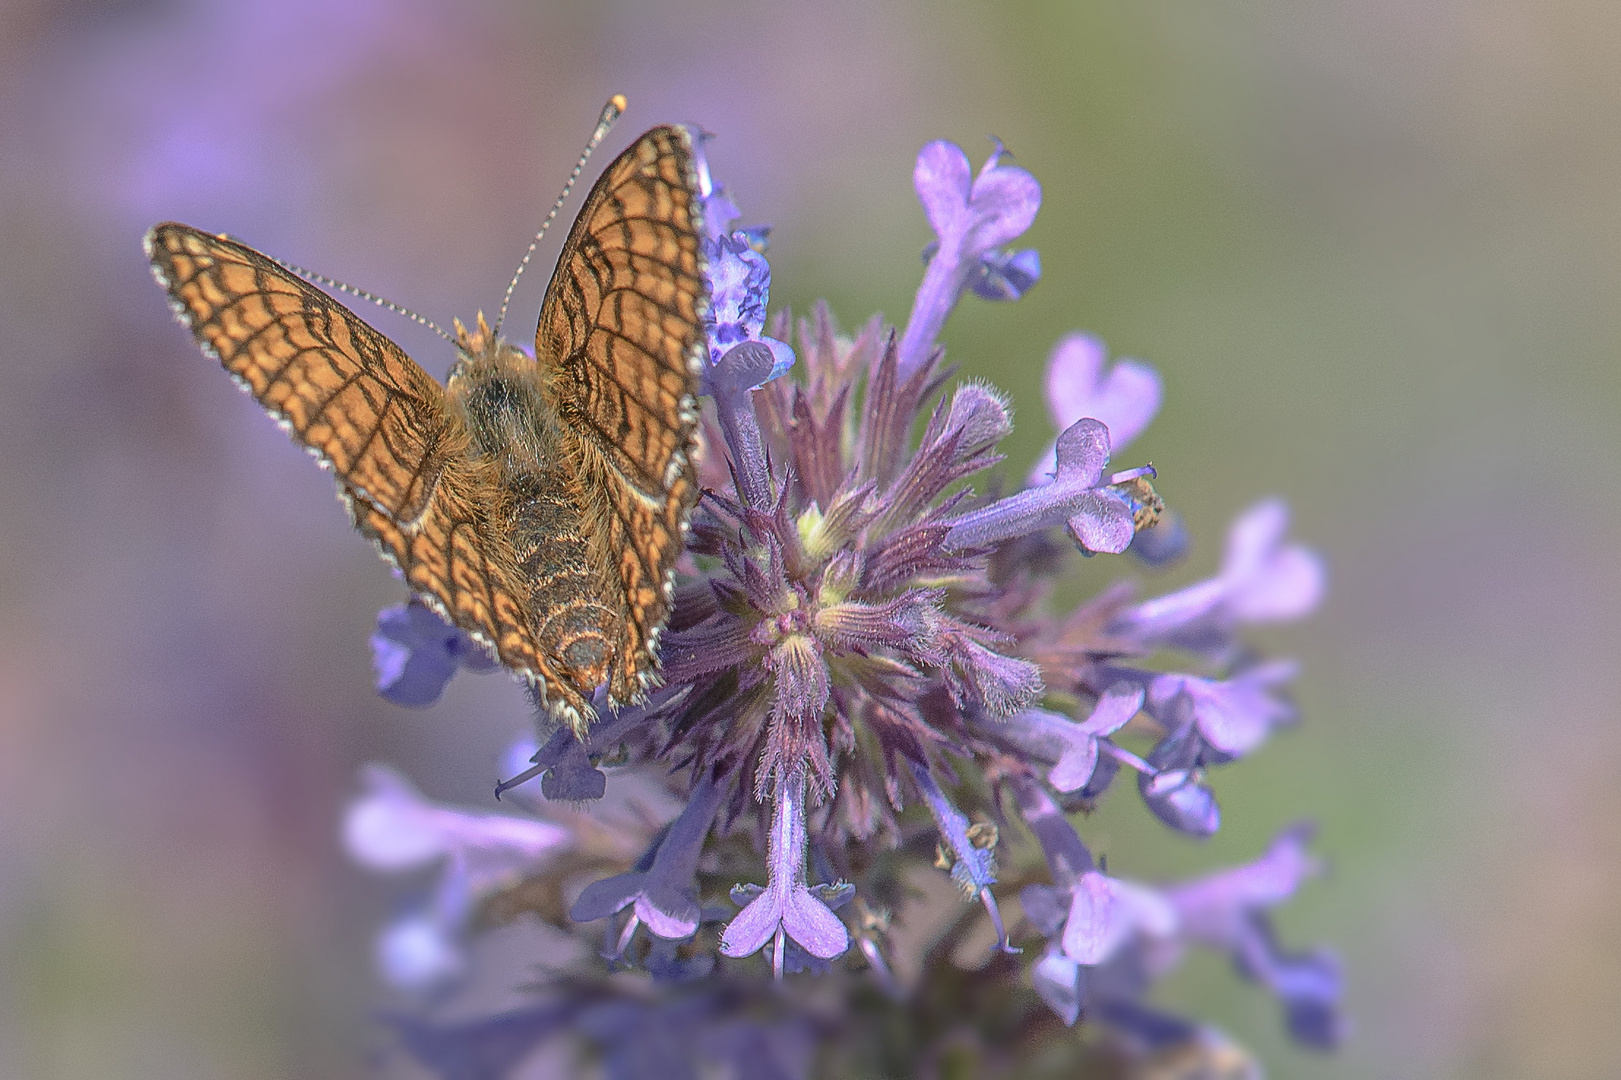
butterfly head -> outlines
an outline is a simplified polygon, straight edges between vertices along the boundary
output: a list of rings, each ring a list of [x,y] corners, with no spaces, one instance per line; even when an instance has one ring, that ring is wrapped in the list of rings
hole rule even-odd
[[[457,348],[467,359],[477,358],[493,351],[497,343],[498,339],[490,327],[482,311],[478,311],[476,318],[476,327],[471,332],[458,318],[453,320]]]

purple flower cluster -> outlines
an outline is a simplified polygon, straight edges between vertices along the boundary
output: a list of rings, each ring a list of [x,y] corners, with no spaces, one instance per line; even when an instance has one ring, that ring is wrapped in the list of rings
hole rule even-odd
[[[497,792],[513,791],[528,818],[464,813],[426,804],[400,777],[374,767],[345,831],[355,857],[383,871],[443,862],[441,885],[383,935],[382,972],[398,987],[446,991],[470,979],[466,943],[491,923],[525,914],[597,944],[571,963],[549,965],[531,1006],[480,1021],[397,1018],[400,1047],[441,1076],[497,1076],[543,1041],[570,1038],[615,1077],[696,1076],[712,1069],[784,1078],[926,1071],[968,1055],[972,1075],[1010,1075],[1077,1024],[1096,1037],[1068,1041],[1078,1075],[1180,1055],[1211,1064],[1249,1061],[1225,1035],[1155,1007],[1152,985],[1193,946],[1216,950],[1281,1003],[1288,1032],[1304,1046],[1328,1050],[1342,1037],[1339,972],[1332,954],[1280,946],[1268,914],[1318,869],[1304,825],[1287,828],[1256,862],[1182,883],[1152,884],[1112,874],[1075,825],[1128,769],[1152,817],[1188,837],[1211,837],[1222,820],[1207,774],[1255,751],[1296,713],[1283,692],[1295,665],[1260,659],[1241,639],[1247,625],[1300,618],[1317,606],[1325,582],[1319,558],[1288,538],[1284,506],[1268,500],[1238,516],[1217,576],[1147,600],[1127,581],[1066,612],[1051,599],[1068,554],[1132,554],[1151,568],[1181,556],[1186,538],[1153,489],[1151,465],[1111,472],[1111,458],[1152,421],[1161,400],[1160,376],[1136,360],[1108,365],[1103,343],[1079,334],[1061,341],[1048,365],[1048,401],[1059,436],[1024,488],[995,499],[971,481],[1003,460],[995,448],[1012,429],[1008,401],[987,384],[950,381],[937,335],[962,296],[1014,301],[1040,279],[1036,252],[1011,248],[1036,217],[1041,187],[999,144],[976,175],[957,146],[933,142],[918,155],[915,187],[936,236],[907,326],[898,334],[876,318],[846,337],[822,305],[798,322],[766,315],[770,281],[763,229],[730,229],[738,210],[701,167],[712,295],[705,484],[662,653],[664,687],[639,706],[601,714],[587,734],[542,730]],[[489,666],[481,652],[416,604],[384,611],[374,640],[380,692],[401,704],[429,704],[459,667]],[[621,831],[619,851],[580,810],[629,787],[661,792],[669,808]],[[990,959],[963,968],[951,958],[982,933],[997,941]],[[940,874],[971,907],[929,886]]]

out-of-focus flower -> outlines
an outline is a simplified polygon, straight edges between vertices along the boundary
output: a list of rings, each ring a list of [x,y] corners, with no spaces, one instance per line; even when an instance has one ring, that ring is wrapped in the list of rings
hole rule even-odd
[[[1135,360],[1120,360],[1105,372],[1107,353],[1102,340],[1087,334],[1072,334],[1059,341],[1049,360],[1046,375],[1046,400],[1055,429],[1062,432],[1082,418],[1093,418],[1107,427],[1114,451],[1122,450],[1146,428],[1160,409],[1162,388],[1160,377],[1152,367]],[[1029,484],[1044,484],[1054,473],[1056,443],[1048,448],[1030,472]]]
[[[1197,730],[1211,747],[1230,757],[1241,757],[1255,750],[1275,727],[1294,720],[1294,707],[1270,694],[1272,688],[1292,678],[1298,667],[1290,661],[1277,661],[1256,666],[1223,681],[1184,674],[1163,674],[1152,678],[1148,697],[1149,709],[1157,716],[1168,716],[1180,697],[1188,703]]]
[[[1340,1009],[1342,990],[1338,959],[1324,948],[1292,953],[1279,946],[1267,912],[1292,897],[1304,880],[1320,871],[1322,864],[1305,850],[1314,830],[1300,824],[1281,833],[1259,859],[1249,864],[1213,874],[1165,890],[1165,896],[1176,912],[1182,940],[1227,952],[1240,973],[1273,991],[1284,1008],[1286,1025],[1295,1040],[1320,1049],[1333,1048],[1343,1037],[1346,1025]]]
[[[431,803],[396,771],[373,763],[362,769],[363,792],[349,805],[342,829],[348,853],[364,866],[383,872],[398,873],[441,864],[444,870],[428,901],[384,930],[379,942],[379,964],[390,982],[407,989],[427,989],[460,975],[464,962],[460,941],[476,902],[496,889],[536,870],[571,844],[568,832],[555,824],[498,814],[472,812]]]
[[[1110,629],[1121,636],[1135,640],[1145,649],[1165,645],[1222,656],[1229,650],[1233,631],[1243,624],[1289,621],[1310,613],[1320,601],[1326,584],[1321,558],[1303,545],[1284,543],[1288,520],[1287,508],[1280,500],[1270,499],[1251,507],[1235,520],[1229,532],[1226,554],[1219,575],[1166,595],[1139,603],[1123,610]]]
[[[485,649],[419,601],[412,601],[380,610],[371,642],[378,693],[395,704],[411,707],[424,707],[437,702],[450,678],[462,667],[477,671],[491,671],[498,665]]]

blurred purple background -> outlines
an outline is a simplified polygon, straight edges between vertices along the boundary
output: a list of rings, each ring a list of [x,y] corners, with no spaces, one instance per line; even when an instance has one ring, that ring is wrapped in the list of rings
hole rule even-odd
[[[222,231],[446,321],[491,308],[609,93],[632,101],[604,155],[657,121],[696,121],[719,135],[711,157],[750,221],[774,222],[774,301],[801,310],[823,295],[848,327],[877,310],[903,321],[929,235],[910,189],[912,155],[929,138],[956,138],[978,160],[994,131],[1046,187],[1035,229],[1045,280],[1019,305],[965,304],[946,331],[950,358],[1012,391],[1023,412],[1008,475],[1020,477],[1049,437],[1038,388],[1046,352],[1063,332],[1084,327],[1164,373],[1168,406],[1131,452],[1153,460],[1199,546],[1164,588],[1212,570],[1228,517],[1266,493],[1290,498],[1299,535],[1330,560],[1330,601],[1313,623],[1269,636],[1269,646],[1302,656],[1305,726],[1217,778],[1228,824],[1204,847],[1163,835],[1124,799],[1082,827],[1120,872],[1145,878],[1250,858],[1281,823],[1312,815],[1336,870],[1283,916],[1292,939],[1336,942],[1346,959],[1356,1035],[1337,1059],[1314,1060],[1282,1046],[1272,1007],[1211,959],[1178,976],[1168,1000],[1216,1020],[1286,1077],[1581,1078],[1621,1075],[1621,709],[1621,484],[1621,10],[1593,0],[1286,2],[665,4],[627,0],[584,6],[360,0],[10,0],[0,17],[0,1076],[26,1079],[360,1077],[383,1047],[369,940],[390,893],[343,860],[336,825],[360,761],[391,760],[441,799],[483,801],[501,744],[528,722],[521,693],[502,676],[461,677],[435,710],[406,713],[373,697],[366,641],[376,610],[401,592],[332,500],[332,486],[175,326],[139,255],[142,230],[167,217]],[[451,359],[437,338],[385,313],[367,313],[438,375]],[[522,337],[547,275],[535,273],[514,302]],[[1084,566],[1076,588],[1095,589],[1115,568]]]

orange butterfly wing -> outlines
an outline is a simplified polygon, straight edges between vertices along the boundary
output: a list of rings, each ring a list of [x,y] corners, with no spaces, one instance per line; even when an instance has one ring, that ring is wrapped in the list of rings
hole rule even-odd
[[[525,677],[560,683],[535,640],[506,540],[490,525],[490,510],[501,496],[491,464],[469,456],[470,435],[448,405],[443,388],[394,344],[339,303],[246,245],[173,222],[150,229],[144,243],[155,274],[178,314],[200,342],[291,436],[335,474],[358,527],[401,569],[411,587],[456,624],[496,650],[504,664]]]
[[[656,640],[670,612],[673,564],[682,549],[688,514],[698,494],[694,461],[699,379],[704,361],[702,322],[708,312],[709,293],[700,241],[702,225],[690,132],[669,125],[648,131],[608,167],[589,193],[564,246],[540,313],[535,352],[540,365],[554,365],[558,412],[582,444],[584,510],[596,560],[607,572],[603,588],[617,591],[627,613],[609,690],[617,701],[635,698],[656,678]]]

